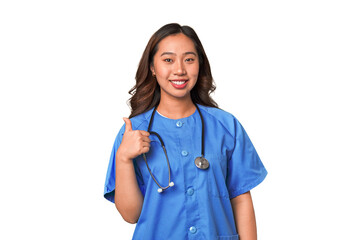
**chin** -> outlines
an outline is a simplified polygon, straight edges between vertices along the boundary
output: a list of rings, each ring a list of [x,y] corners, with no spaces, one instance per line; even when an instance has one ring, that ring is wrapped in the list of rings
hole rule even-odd
[[[180,89],[182,90],[176,89],[168,89],[171,91],[164,90],[166,89],[161,89],[161,96],[164,96],[166,98],[180,99],[184,99],[191,98],[190,91],[191,90],[185,89]]]

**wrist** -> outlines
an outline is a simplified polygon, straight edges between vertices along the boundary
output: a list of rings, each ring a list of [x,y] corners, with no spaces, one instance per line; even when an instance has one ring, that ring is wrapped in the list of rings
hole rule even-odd
[[[132,164],[132,159],[127,157],[117,156],[116,158],[116,162],[120,164]]]

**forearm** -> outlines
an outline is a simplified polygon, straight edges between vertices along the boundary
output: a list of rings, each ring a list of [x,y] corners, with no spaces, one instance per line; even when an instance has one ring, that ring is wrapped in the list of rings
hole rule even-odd
[[[115,204],[117,209],[125,221],[132,223],[136,223],[140,215],[142,207],[143,201],[143,196],[138,186],[132,161],[125,160],[118,158],[116,160],[116,174],[115,197]]]
[[[255,217],[254,209],[250,192],[248,192],[243,194],[232,199],[231,200],[234,215],[237,231],[241,240],[256,240],[257,238],[256,220]]]

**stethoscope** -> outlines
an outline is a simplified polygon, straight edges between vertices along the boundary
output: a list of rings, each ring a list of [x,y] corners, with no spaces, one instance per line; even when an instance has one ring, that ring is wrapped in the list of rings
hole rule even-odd
[[[143,157],[144,159],[149,172],[152,178],[158,186],[158,192],[160,193],[169,188],[170,187],[174,186],[174,182],[171,181],[171,172],[170,165],[166,149],[165,150],[165,145],[162,139],[158,133],[154,131],[150,131],[153,121],[157,106],[155,106],[151,116],[147,131],[151,134],[155,135],[160,141],[164,154],[165,154],[168,168],[169,177],[168,184],[166,187],[162,187],[155,178],[147,162],[146,154],[144,153],[143,152]],[[197,157],[196,157],[194,162],[197,168],[204,170],[208,169],[209,167],[209,162],[204,156],[204,122],[203,117],[199,108],[196,103],[195,105],[196,107],[200,116],[202,125],[202,129],[201,150],[201,156]]]

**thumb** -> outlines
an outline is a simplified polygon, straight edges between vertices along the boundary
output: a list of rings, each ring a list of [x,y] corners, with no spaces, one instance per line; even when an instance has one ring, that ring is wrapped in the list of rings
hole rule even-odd
[[[132,124],[130,120],[131,119],[129,119],[125,117],[123,119],[125,122],[125,132],[132,131]]]

